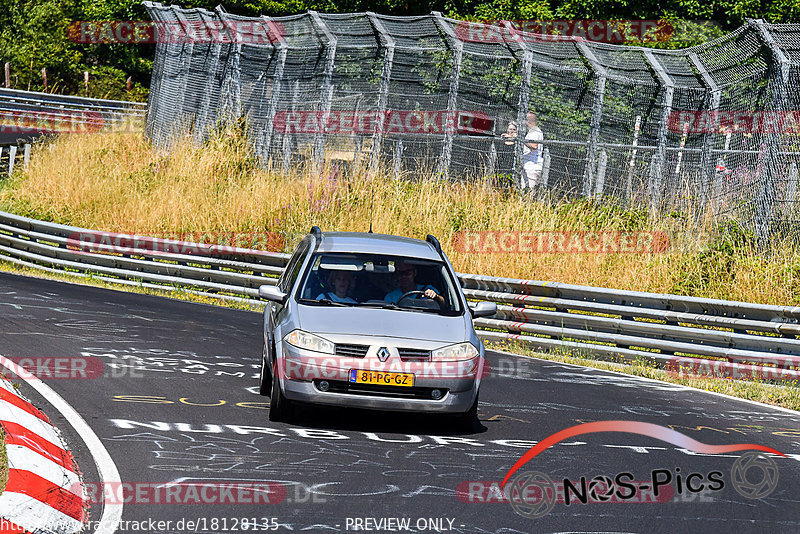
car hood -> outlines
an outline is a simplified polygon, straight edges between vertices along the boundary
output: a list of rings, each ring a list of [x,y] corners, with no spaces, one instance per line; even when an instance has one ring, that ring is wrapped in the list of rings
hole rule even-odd
[[[298,305],[298,315],[300,328],[308,332],[324,334],[329,333],[355,335],[369,335],[433,341],[445,343],[457,343],[469,340],[464,315],[453,317],[432,313],[366,308]]]

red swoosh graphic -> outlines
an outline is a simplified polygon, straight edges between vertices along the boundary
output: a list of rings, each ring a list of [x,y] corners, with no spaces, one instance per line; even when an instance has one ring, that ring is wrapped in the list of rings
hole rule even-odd
[[[581,424],[567,428],[549,436],[527,451],[510,469],[501,483],[502,488],[514,473],[533,458],[551,446],[571,437],[587,434],[605,432],[620,432],[638,434],[652,437],[695,452],[705,454],[717,454],[745,450],[757,450],[780,455],[786,457],[784,453],[764,445],[752,444],[711,445],[693,439],[679,432],[657,424],[631,421],[615,421],[611,420]]]

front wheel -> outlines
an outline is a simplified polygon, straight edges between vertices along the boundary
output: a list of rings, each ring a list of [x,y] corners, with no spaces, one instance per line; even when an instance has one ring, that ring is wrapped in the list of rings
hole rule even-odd
[[[271,386],[269,420],[275,422],[291,422],[293,411],[293,407],[290,400],[286,398],[281,390],[278,377],[272,375]]]
[[[262,363],[259,381],[259,394],[263,396],[270,396],[273,379],[271,373],[268,368],[268,364],[269,360],[265,343],[262,350]]]
[[[475,400],[469,410],[461,414],[456,415],[454,418],[454,422],[459,430],[470,432],[475,431],[479,423],[478,414],[478,400],[479,394],[476,394]]]

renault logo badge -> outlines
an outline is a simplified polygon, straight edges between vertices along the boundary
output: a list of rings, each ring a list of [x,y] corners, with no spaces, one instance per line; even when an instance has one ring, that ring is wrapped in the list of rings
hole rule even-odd
[[[389,357],[390,353],[386,347],[382,347],[378,350],[377,355],[378,357],[381,362],[385,362]]]

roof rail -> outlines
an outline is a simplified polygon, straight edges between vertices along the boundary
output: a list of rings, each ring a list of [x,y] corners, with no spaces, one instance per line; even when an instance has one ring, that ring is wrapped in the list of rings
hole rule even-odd
[[[319,226],[313,225],[315,226],[312,226],[309,232],[309,233],[314,235],[318,240],[322,238],[322,232]]]
[[[426,242],[430,243],[441,256],[442,253],[442,249],[440,244],[437,238],[430,234],[429,233],[426,237]]]

